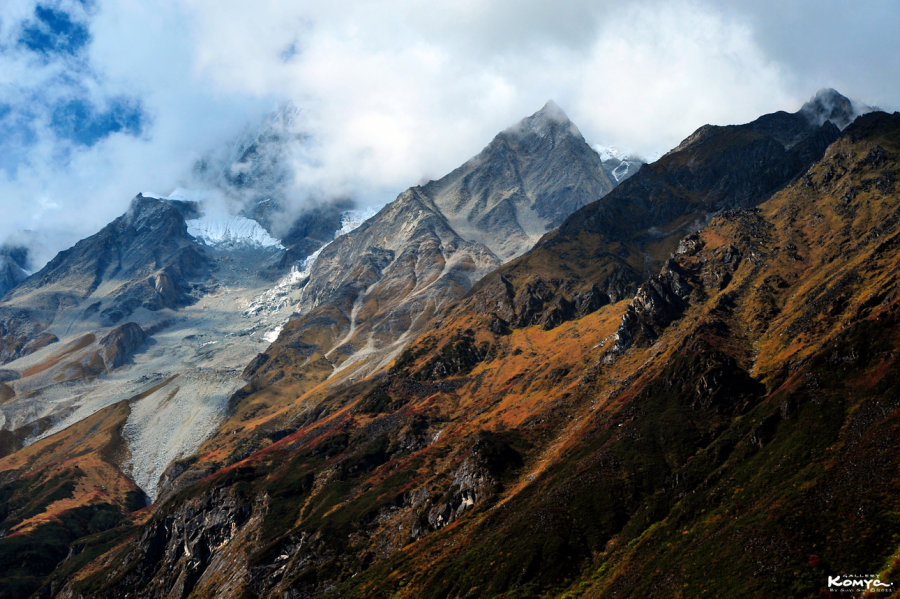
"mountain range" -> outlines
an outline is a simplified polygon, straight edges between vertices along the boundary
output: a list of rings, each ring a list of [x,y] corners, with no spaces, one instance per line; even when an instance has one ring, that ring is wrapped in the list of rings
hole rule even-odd
[[[27,254],[4,249],[0,331],[0,597],[414,597],[813,596],[831,593],[829,575],[859,571],[899,585],[897,512],[898,324],[900,113],[886,114],[824,89],[796,112],[776,112],[742,125],[703,126],[652,164],[594,149],[553,102],[492,139],[483,151],[441,179],[410,188],[370,216],[348,199],[313,204],[287,222],[278,149],[288,138],[269,128],[199,167],[207,180],[241,192],[243,209],[227,211],[201,194],[138,195],[125,214],[27,277]]]

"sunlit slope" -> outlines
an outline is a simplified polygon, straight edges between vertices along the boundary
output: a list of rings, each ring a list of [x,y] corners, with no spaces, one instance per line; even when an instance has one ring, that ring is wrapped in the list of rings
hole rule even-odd
[[[159,507],[141,532],[141,542],[124,544],[75,578],[65,592],[114,597],[129,591],[144,597],[170,589],[197,596],[360,596],[441,597],[623,596],[815,596],[835,571],[880,572],[889,580],[898,543],[898,367],[898,172],[900,168],[900,115],[875,114],[859,118],[813,167],[757,209],[725,211],[674,246],[675,253],[633,296],[548,328],[486,317],[484,310],[459,310],[409,346],[385,375],[339,387],[311,387],[285,415],[266,446],[250,450],[245,458],[182,489]]]

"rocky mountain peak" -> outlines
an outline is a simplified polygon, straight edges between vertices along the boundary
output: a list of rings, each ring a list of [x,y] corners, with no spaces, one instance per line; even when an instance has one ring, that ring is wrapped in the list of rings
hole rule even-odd
[[[485,245],[504,262],[525,252],[549,230],[559,225],[570,213],[608,193],[615,185],[598,155],[586,142],[577,128],[557,105],[550,101],[535,113],[498,134],[482,152],[443,178],[424,185],[423,191],[462,237]]]
[[[506,136],[526,137],[533,135],[543,138],[549,136],[554,139],[561,136],[570,135],[582,140],[581,133],[563,110],[552,100],[548,100],[540,110],[525,118],[506,130],[497,137]]]
[[[832,88],[822,88],[810,100],[803,105],[800,111],[811,123],[820,126],[829,121],[843,131],[856,117],[872,110],[868,105],[856,103]]]
[[[122,224],[141,231],[144,227],[159,229],[163,226],[177,230],[184,228],[184,216],[178,206],[167,200],[146,196],[140,193],[132,199],[127,211],[122,218]]]

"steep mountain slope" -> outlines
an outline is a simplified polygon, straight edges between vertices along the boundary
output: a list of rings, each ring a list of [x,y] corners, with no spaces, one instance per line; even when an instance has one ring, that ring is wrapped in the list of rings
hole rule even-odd
[[[356,230],[325,247],[310,264],[305,285],[290,297],[298,316],[285,325],[277,341],[246,369],[252,383],[241,395],[263,390],[262,395],[241,402],[231,419],[205,449],[218,454],[221,440],[233,446],[238,428],[244,436],[267,417],[278,416],[298,396],[324,382],[335,383],[354,380],[388,365],[414,336],[440,318],[446,308],[507,257],[521,253],[538,236],[559,222],[567,212],[603,196],[612,186],[597,155],[559,108],[550,102],[539,111],[498,135],[480,154],[440,180],[409,189]],[[284,392],[265,389],[281,379],[288,382]]]
[[[193,302],[192,287],[203,278],[210,265],[184,228],[184,218],[177,205],[137,196],[126,214],[111,223],[98,233],[59,254],[40,271],[22,283],[4,298],[0,310],[0,359],[4,362],[26,355],[68,333],[72,327],[89,327],[95,323],[105,326],[116,324],[139,308],[150,310],[181,307]],[[61,312],[67,318],[61,323]]]
[[[696,596],[708,592],[728,596],[814,596],[833,572],[879,572],[884,580],[895,580],[898,444],[899,232],[897,179],[900,168],[900,114],[875,113],[856,120],[815,165],[759,207],[725,211],[675,245],[675,253],[634,295],[546,327],[487,317],[484,305],[467,302],[413,343],[383,377],[303,389],[262,448],[194,483],[164,500],[134,538],[82,569],[62,589],[59,596],[272,596],[527,597],[568,593],[578,596]],[[301,369],[254,392],[235,397],[247,428],[267,401],[296,392]],[[289,346],[275,346],[268,361],[290,360]],[[737,197],[740,185],[714,195]]]
[[[717,211],[754,206],[805,171],[839,135],[839,129],[829,120],[820,125],[818,117],[811,112],[815,99],[794,114],[779,112],[763,116],[749,124],[732,126],[703,126],[655,163],[647,165],[598,202],[579,210],[537,244],[535,250],[503,267],[481,282],[469,300],[505,321],[521,326],[536,323],[549,327],[610,302],[614,303],[633,293],[639,283],[657,271],[683,235],[702,227]],[[841,114],[841,123],[852,118],[853,113]]]
[[[552,100],[536,113],[500,134],[478,155],[443,178],[423,186],[422,193],[431,199],[455,230],[468,239],[482,243],[503,261],[516,257],[532,247],[543,234],[559,225],[574,211],[602,197],[614,187],[616,181],[609,178],[599,155],[588,146],[575,126]]]
[[[605,175],[598,155],[589,147],[575,127],[555,104],[549,103],[539,111],[497,136],[481,153],[440,180],[410,189],[356,231],[324,249],[311,266],[309,281],[298,297],[298,307],[303,316],[292,324],[282,343],[304,342],[338,370],[360,361],[370,361],[369,372],[385,364],[448,303],[462,294],[503,261],[523,253],[541,235],[561,222],[568,214],[605,194],[614,186]],[[304,338],[311,329],[315,340]]]
[[[50,439],[45,439],[0,460],[0,532],[0,597],[9,598],[26,597],[39,588],[43,578],[68,557],[67,567],[73,571],[110,548],[132,525],[131,513],[145,506],[145,495],[125,474],[119,466],[127,457],[127,447],[122,436],[122,430],[129,414],[128,401],[121,401],[92,415]]]
[[[12,494],[58,484],[77,490],[61,503],[54,500],[34,506],[27,519],[7,523],[21,537],[44,534],[23,521],[64,525],[51,540],[64,545],[85,532],[66,518],[76,510],[93,508],[104,496],[120,510],[127,502],[122,490],[109,499],[103,487],[134,490],[138,499],[156,497],[160,475],[167,494],[211,467],[208,459],[186,474],[195,457],[165,468],[175,459],[189,456],[216,427],[220,432],[203,448],[207,456],[226,439],[227,454],[209,459],[214,463],[249,450],[262,441],[253,424],[264,423],[266,436],[278,412],[292,402],[261,406],[270,392],[291,394],[296,384],[309,391],[346,383],[387,364],[408,342],[501,261],[490,248],[472,238],[516,240],[501,253],[518,254],[571,211],[611,189],[600,160],[558,108],[549,105],[514,128],[500,134],[483,153],[441,181],[409,190],[362,225],[337,202],[325,203],[303,213],[280,240],[266,231],[285,214],[277,199],[252,197],[251,207],[235,215],[220,202],[194,203],[192,192],[179,191],[169,200],[139,195],[126,215],[61,255],[4,299],[10,338],[21,337],[23,344],[11,346],[0,389],[1,470]],[[76,450],[105,476],[84,475],[84,467],[56,469],[59,444],[79,443],[85,422],[108,422],[117,451],[106,451],[104,443]],[[255,149],[239,171],[262,176]],[[452,199],[462,235],[452,227],[444,213]],[[252,383],[232,398],[231,418],[220,426],[231,396],[247,379]],[[249,179],[237,186],[256,194],[258,186]],[[336,233],[326,231],[337,215],[340,227]],[[37,584],[42,569],[22,584]],[[296,256],[305,260],[286,273]],[[61,549],[48,541],[51,556]],[[263,393],[242,402],[255,389]]]

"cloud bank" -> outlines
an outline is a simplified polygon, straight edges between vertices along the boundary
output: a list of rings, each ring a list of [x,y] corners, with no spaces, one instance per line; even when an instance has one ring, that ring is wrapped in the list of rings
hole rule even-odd
[[[38,263],[119,215],[137,191],[167,191],[197,182],[194,167],[201,158],[222,157],[234,165],[235,140],[246,139],[274,111],[290,109],[289,136],[277,170],[286,176],[278,184],[297,207],[310,200],[352,196],[365,205],[386,202],[406,187],[444,174],[480,150],[494,134],[553,99],[572,117],[590,143],[613,146],[651,158],[672,147],[703,123],[735,124],[778,109],[796,110],[818,87],[830,86],[866,102],[891,108],[898,98],[896,29],[899,17],[884,4],[756,3],[750,9],[739,4],[692,1],[625,3],[575,0],[561,4],[499,0],[427,4],[410,0],[319,2],[204,0],[141,2],[134,0],[7,0],[0,26],[0,203],[6,216],[0,223],[0,241],[24,229],[37,230],[46,243]]]

